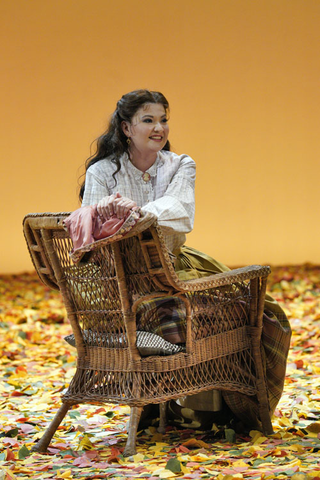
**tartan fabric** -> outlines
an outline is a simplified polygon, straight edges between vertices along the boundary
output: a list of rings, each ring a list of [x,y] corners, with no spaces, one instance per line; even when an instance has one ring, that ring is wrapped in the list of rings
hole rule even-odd
[[[137,314],[137,329],[149,332],[155,333],[163,338],[167,341],[176,344],[185,343],[186,339],[186,323],[185,318],[186,316],[185,305],[179,298],[171,296],[167,296],[165,297],[157,298],[144,302],[138,307]]]
[[[291,329],[287,318],[284,314],[278,314],[277,318],[264,314],[263,321],[262,338],[261,340],[265,363],[265,371],[268,393],[270,415],[272,415],[282,395],[285,377],[287,357],[290,345],[291,333]],[[261,424],[259,418],[258,404],[256,398],[243,395],[236,392],[223,391],[222,394],[225,402],[238,419],[242,421],[247,426],[251,428],[260,428]]]

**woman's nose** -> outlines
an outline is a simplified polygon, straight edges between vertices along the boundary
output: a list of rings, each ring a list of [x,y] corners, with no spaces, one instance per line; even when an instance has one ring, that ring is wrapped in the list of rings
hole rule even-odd
[[[159,122],[157,122],[154,127],[155,130],[158,131],[162,131],[163,129],[163,127],[161,123]]]

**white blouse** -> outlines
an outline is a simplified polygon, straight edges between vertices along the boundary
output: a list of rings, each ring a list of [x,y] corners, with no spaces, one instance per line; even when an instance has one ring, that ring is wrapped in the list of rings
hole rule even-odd
[[[120,158],[121,170],[115,175],[116,183],[112,175],[116,169],[116,165],[108,158],[99,161],[87,170],[85,184],[85,189],[82,206],[93,205],[105,196],[118,193],[136,202],[143,212],[151,212],[157,216],[158,222],[162,229],[168,248],[172,251],[184,244],[186,238],[185,234],[192,230],[194,221],[195,205],[194,195],[196,170],[195,162],[187,155],[178,155],[172,152],[162,151],[157,154],[156,162],[146,171],[150,176],[149,182],[143,179],[143,173],[130,162],[127,153]]]

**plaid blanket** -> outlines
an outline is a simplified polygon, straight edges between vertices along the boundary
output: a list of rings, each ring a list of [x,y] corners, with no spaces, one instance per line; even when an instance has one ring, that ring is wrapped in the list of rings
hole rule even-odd
[[[283,391],[286,369],[287,358],[290,345],[291,333],[291,329],[288,321],[284,313],[282,315],[278,314],[278,318],[269,316],[264,313],[261,345],[265,362],[265,372],[267,383],[269,405],[270,415],[272,415],[281,397]],[[235,392],[223,391],[222,394],[227,405],[236,416],[240,420],[247,426],[251,428],[261,428],[259,417],[257,398],[243,395]]]
[[[166,340],[174,344],[185,343],[186,339],[186,320],[185,322],[186,313],[185,306],[182,300],[176,297],[170,296],[163,297],[157,298],[142,303],[138,308],[137,313],[137,330],[141,330],[154,333],[162,337]]]

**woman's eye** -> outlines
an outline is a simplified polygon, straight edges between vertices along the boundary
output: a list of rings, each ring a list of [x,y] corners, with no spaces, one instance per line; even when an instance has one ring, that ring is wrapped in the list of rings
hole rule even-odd
[[[147,118],[143,119],[143,122],[146,123],[157,123],[157,121],[155,121],[150,118]],[[163,118],[162,120],[161,118],[161,123],[162,123],[166,124],[168,121],[168,119],[167,118]]]

